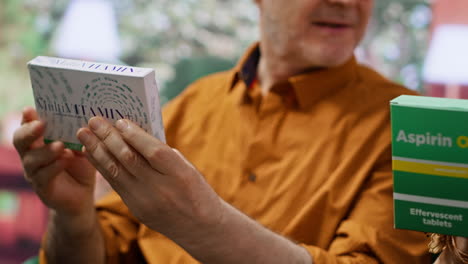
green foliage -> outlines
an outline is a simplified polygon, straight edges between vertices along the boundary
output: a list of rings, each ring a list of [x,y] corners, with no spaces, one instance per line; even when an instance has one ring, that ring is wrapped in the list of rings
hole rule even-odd
[[[199,78],[207,75],[211,73],[217,72],[230,69],[234,66],[234,61],[229,60],[218,57],[210,56],[206,56],[202,57],[198,57],[190,58],[183,59],[176,63],[174,68],[176,73],[173,79],[169,81],[166,88],[162,91],[161,98],[165,100],[170,100],[176,96],[182,91],[191,83],[195,80]]]
[[[429,41],[429,32],[428,30],[431,19],[431,12],[429,0],[406,0],[390,1],[376,0],[375,5],[374,12],[367,35],[361,46],[368,63],[388,77],[409,87],[421,91],[423,85],[422,81],[421,70]]]

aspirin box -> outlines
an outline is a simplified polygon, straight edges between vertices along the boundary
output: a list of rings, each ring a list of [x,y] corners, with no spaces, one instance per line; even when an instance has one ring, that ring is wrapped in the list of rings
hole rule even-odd
[[[406,229],[468,237],[468,100],[403,95],[391,101],[392,144],[394,187],[394,206],[395,228]]]
[[[91,62],[39,56],[28,63],[29,70],[35,101],[36,109],[41,119],[46,122],[46,129],[44,138],[45,142],[63,141],[68,149],[81,150],[82,146],[76,137],[76,133],[79,128],[87,126],[88,120],[95,116],[102,116],[113,122],[123,118],[128,119],[136,123],[146,131],[165,143],[165,136],[162,121],[157,83],[155,79],[155,73],[153,69]]]

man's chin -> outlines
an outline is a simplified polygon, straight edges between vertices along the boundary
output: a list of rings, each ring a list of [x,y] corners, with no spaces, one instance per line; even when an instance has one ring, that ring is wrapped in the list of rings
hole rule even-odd
[[[333,43],[331,44],[303,42],[303,45],[300,46],[300,48],[303,52],[302,60],[306,60],[309,64],[314,65],[318,67],[336,67],[341,65],[345,63],[352,57],[354,52],[354,48]]]
[[[325,64],[329,67],[336,67],[344,64],[353,56],[354,50],[347,48],[337,47],[339,48],[325,48],[319,55],[324,63]]]

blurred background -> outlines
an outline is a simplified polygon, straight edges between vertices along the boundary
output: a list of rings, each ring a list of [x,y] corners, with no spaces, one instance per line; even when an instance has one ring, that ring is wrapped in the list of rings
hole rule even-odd
[[[37,55],[56,56],[155,68],[163,104],[181,92],[185,86],[200,76],[231,68],[247,46],[257,39],[257,9],[251,0],[0,0],[0,264],[19,263],[36,254],[40,240],[45,228],[47,211],[22,178],[21,164],[11,144],[13,132],[19,124],[22,107],[34,104],[26,63]],[[459,98],[468,98],[468,36],[468,0],[375,0],[375,10],[366,38],[355,52],[361,63],[370,65],[389,78],[426,95]],[[101,197],[109,188],[101,180],[95,197]]]

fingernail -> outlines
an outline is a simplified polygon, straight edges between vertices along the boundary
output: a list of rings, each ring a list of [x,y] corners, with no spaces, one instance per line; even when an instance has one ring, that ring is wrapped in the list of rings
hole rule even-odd
[[[103,122],[100,118],[94,117],[90,119],[89,124],[90,128],[95,131],[99,129],[102,126]]]
[[[117,121],[115,125],[116,125],[117,129],[123,132],[124,131],[128,128],[128,122],[122,119],[121,119]]]
[[[85,145],[89,142],[90,136],[88,132],[86,131],[80,131],[82,132],[78,133],[78,139],[81,140],[79,141]]]
[[[35,121],[31,121],[31,123],[30,123],[32,127],[37,127],[41,125],[41,121],[37,120],[33,120]]]

